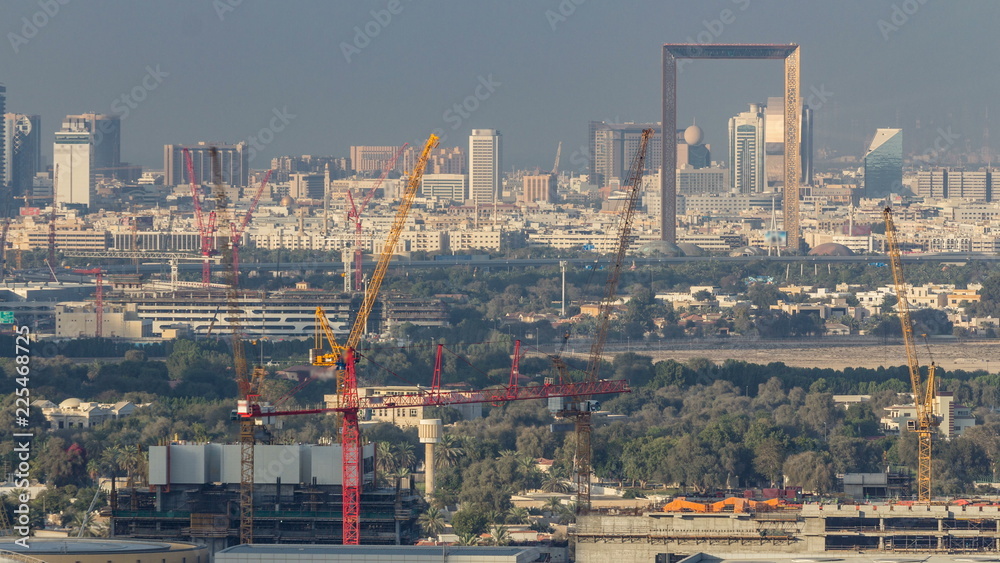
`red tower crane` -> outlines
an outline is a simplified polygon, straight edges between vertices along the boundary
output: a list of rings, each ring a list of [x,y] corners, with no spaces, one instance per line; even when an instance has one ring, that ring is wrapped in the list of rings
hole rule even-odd
[[[211,273],[210,258],[216,254],[214,247],[214,235],[216,228],[216,215],[215,211],[210,212],[206,222],[201,205],[200,186],[195,177],[192,159],[189,150],[185,148],[182,149],[187,173],[191,189],[192,199],[195,217],[200,239],[200,252],[204,258],[202,269],[202,281],[204,288],[210,285]]]
[[[395,168],[398,160],[409,144],[404,143],[384,168],[380,176],[369,190],[361,202],[360,206],[356,205],[351,190],[346,191],[351,208],[348,211],[348,221],[353,221],[355,226],[354,280],[353,291],[361,291],[362,279],[362,225],[361,216],[374,196],[377,190],[387,177],[390,171]]]
[[[356,361],[354,348],[346,348],[341,355],[344,375],[339,395],[339,406],[327,408],[263,412],[258,405],[249,405],[249,412],[244,408],[240,415],[249,419],[277,416],[303,415],[335,412],[343,415],[342,437],[343,457],[343,545],[356,545],[360,543],[360,499],[362,471],[358,412],[365,409],[373,410],[481,403],[496,404],[515,401],[564,397],[589,397],[595,395],[631,392],[625,380],[600,380],[571,383],[519,386],[517,380],[519,375],[518,364],[520,341],[516,342],[509,385],[487,389],[468,391],[441,390],[440,383],[439,355],[433,384],[429,390],[420,393],[397,395],[359,397],[357,388]]]
[[[95,299],[96,325],[95,330],[95,336],[99,338],[102,337],[103,317],[103,271],[99,268],[85,270],[81,269],[72,270],[78,274],[95,275],[96,282]]]
[[[259,203],[260,198],[266,187],[272,174],[273,170],[267,170],[261,183],[254,195],[247,211],[238,225],[234,222],[230,223],[231,235],[232,266],[237,275],[239,267],[239,249],[241,245],[241,239],[246,230]]]

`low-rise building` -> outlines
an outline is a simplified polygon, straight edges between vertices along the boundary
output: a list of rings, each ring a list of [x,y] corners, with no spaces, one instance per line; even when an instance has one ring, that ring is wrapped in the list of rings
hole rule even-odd
[[[58,430],[72,428],[87,428],[98,425],[110,420],[116,420],[132,414],[140,406],[128,401],[120,401],[116,403],[106,403],[86,402],[76,398],[69,398],[58,404],[43,399],[34,401],[32,405],[40,409],[48,424],[48,430]]]
[[[932,412],[939,422],[938,433],[946,439],[961,435],[965,429],[976,425],[976,420],[969,407],[954,402],[953,392],[938,392],[932,404]],[[902,427],[912,431],[916,422],[916,406],[912,404],[886,406],[887,415],[881,418],[882,427],[888,433],[899,433]]]

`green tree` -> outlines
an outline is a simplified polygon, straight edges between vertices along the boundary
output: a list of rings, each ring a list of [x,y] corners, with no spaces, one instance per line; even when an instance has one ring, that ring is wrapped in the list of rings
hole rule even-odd
[[[483,510],[478,507],[464,508],[455,513],[452,518],[452,525],[455,531],[460,536],[467,535],[472,535],[477,536],[485,532],[489,523]]]

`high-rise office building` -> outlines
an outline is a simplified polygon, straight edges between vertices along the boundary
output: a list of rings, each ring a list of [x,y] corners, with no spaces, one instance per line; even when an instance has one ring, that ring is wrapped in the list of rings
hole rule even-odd
[[[182,150],[187,148],[191,154],[196,183],[210,185],[213,181],[213,169],[211,151],[212,147],[218,148],[223,183],[236,187],[246,187],[249,182],[249,146],[244,142],[233,145],[212,144],[200,141],[197,145],[164,145],[164,156],[165,185],[174,186],[189,183]]]
[[[468,164],[469,188],[469,198],[476,204],[494,204],[500,196],[501,187],[502,157],[502,137],[499,130],[491,129],[474,129],[469,138]]]
[[[61,206],[74,205],[88,207],[90,206],[94,188],[93,159],[93,137],[90,132],[83,130],[56,132],[53,153],[54,179],[54,202]]]
[[[934,169],[918,172],[916,193],[919,197],[940,199],[949,198],[958,198],[984,202],[993,200],[992,187],[992,174],[986,170],[974,171],[969,171],[957,169]]]
[[[13,198],[23,198],[26,194],[30,199],[34,178],[37,172],[41,171],[41,137],[40,116],[9,113],[4,114],[3,129],[3,160],[6,164],[3,180],[9,188]]]
[[[121,121],[118,115],[86,113],[77,115],[67,115],[64,119],[62,125],[62,131],[86,131],[92,135],[93,166],[95,175],[102,175],[106,177],[120,177],[121,159]]]
[[[874,137],[864,158],[864,193],[867,198],[881,198],[893,193],[900,193],[903,188],[902,181],[902,129],[878,128]]]
[[[711,166],[711,149],[710,145],[704,144],[704,134],[702,129],[695,124],[684,129],[677,142],[677,168],[699,169]]]
[[[750,104],[749,111],[740,113],[729,120],[729,149],[730,187],[738,193],[747,194],[761,193],[766,190],[765,163],[765,117],[760,104]]]
[[[590,182],[602,187],[608,185],[613,178],[625,181],[630,165],[638,150],[643,129],[650,128],[654,129],[654,135],[650,140],[646,155],[645,166],[645,173],[658,173],[662,163],[662,129],[659,123],[612,123],[591,121],[589,125],[590,175]]]
[[[785,148],[784,143],[784,97],[768,97],[765,112],[765,151],[766,181],[768,186],[772,187],[782,185],[784,181]],[[811,185],[813,177],[813,114],[811,109],[803,104],[800,126],[800,182],[806,185]]]

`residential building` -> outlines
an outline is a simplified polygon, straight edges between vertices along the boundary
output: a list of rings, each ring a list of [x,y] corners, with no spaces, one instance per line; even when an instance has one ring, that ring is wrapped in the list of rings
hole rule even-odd
[[[938,391],[932,403],[932,413],[940,423],[936,431],[947,440],[960,435],[967,429],[976,425],[976,418],[972,415],[969,407],[956,403],[952,392]],[[912,404],[893,405],[885,408],[886,415],[881,418],[881,424],[886,432],[899,433],[902,428],[913,431],[916,421],[916,405]]]
[[[894,193],[901,193],[903,189],[902,172],[903,155],[902,140],[902,129],[878,128],[864,158],[864,197],[871,198],[882,198]]]
[[[212,185],[214,181],[211,151],[214,147],[218,152],[223,184],[241,188],[249,186],[250,149],[246,142],[229,145],[200,142],[196,145],[164,145],[164,154],[165,185],[172,186],[189,184],[183,150],[187,148],[191,156],[194,170],[195,182],[200,185]]]
[[[433,174],[467,174],[465,151],[460,147],[443,148],[439,147],[431,150],[425,171],[425,176]],[[404,150],[400,170],[407,171],[413,170],[423,148],[410,145]]]
[[[767,186],[765,171],[765,122],[763,110],[759,104],[750,104],[749,111],[740,113],[729,120],[729,151],[730,185],[733,190],[741,194],[755,194],[765,191]]]
[[[381,175],[384,169],[399,150],[400,146],[350,146],[350,164],[355,173],[366,174],[377,176]],[[400,171],[402,163],[398,161],[394,170]]]
[[[146,405],[137,405],[129,401],[122,401],[110,403],[84,402],[77,398],[68,398],[57,405],[44,399],[34,401],[31,406],[38,407],[46,421],[48,430],[59,430],[73,428],[88,428],[102,424],[107,421],[120,419],[130,415],[138,408]]]
[[[499,130],[491,129],[475,129],[469,138],[468,166],[469,176],[469,197],[475,205],[495,204],[500,197],[502,165],[502,137]]]
[[[681,167],[676,170],[677,194],[684,195],[720,194],[729,190],[729,171],[723,168],[706,167],[702,168]]]
[[[538,202],[551,203],[556,201],[557,179],[556,175],[550,174],[527,175],[523,177],[523,189],[520,200],[524,203],[534,203]]]

